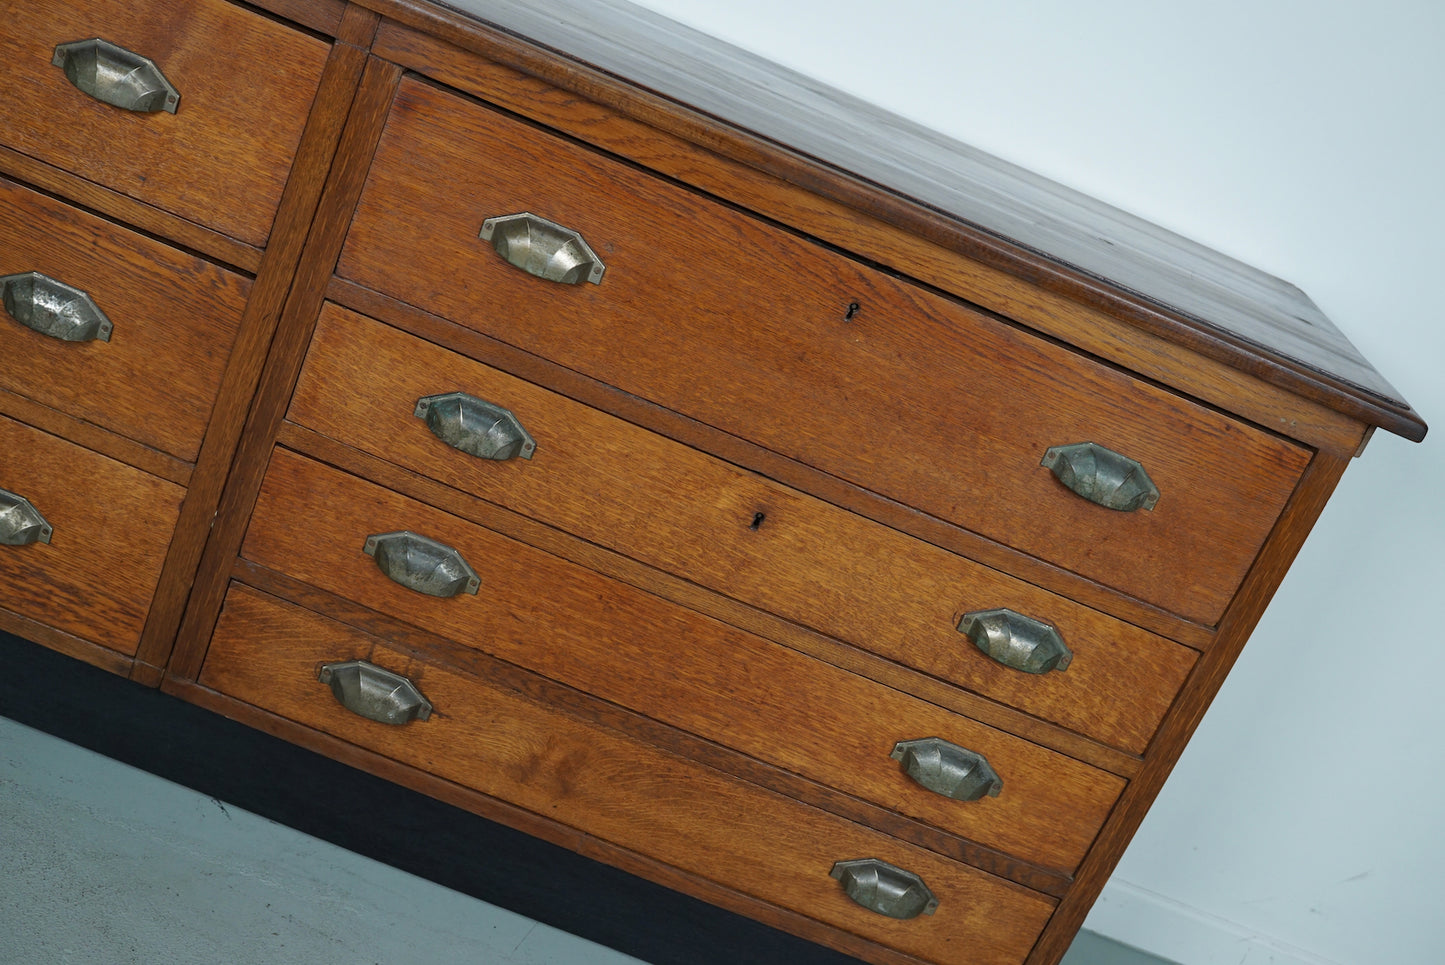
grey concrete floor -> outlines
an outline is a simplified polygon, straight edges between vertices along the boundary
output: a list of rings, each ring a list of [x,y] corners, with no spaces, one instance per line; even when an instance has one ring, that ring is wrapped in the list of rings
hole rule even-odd
[[[0,717],[0,965],[192,965],[196,963],[342,965],[426,962],[430,965],[641,965],[638,960],[439,886]],[[1084,932],[1065,958],[1065,965],[1162,965],[1159,960]]]

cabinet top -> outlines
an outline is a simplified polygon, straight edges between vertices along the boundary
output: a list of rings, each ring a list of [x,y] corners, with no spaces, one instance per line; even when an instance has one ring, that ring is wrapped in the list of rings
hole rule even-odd
[[[622,0],[449,0],[452,8],[672,103],[747,140],[759,139],[776,152],[837,175],[814,180],[810,187],[952,248],[1182,344],[1418,442],[1426,433],[1426,423],[1305,294],[1293,285],[1174,233],[715,38]],[[728,150],[726,135],[708,146]]]

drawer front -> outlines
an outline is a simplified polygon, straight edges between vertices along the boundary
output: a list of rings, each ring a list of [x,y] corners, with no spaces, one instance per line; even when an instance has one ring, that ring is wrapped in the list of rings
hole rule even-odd
[[[1017,964],[1026,956],[1053,907],[1042,896],[602,728],[582,722],[482,681],[431,664],[354,630],[241,586],[232,587],[202,671],[200,683],[282,716],[756,898],[931,961]],[[429,719],[398,726],[372,722],[347,712],[316,678],[321,664],[361,659],[410,677],[437,711]],[[876,857],[920,875],[940,900],[935,914],[898,922],[853,905],[829,874],[834,861]]]
[[[1050,869],[1073,870],[1123,787],[1120,778],[819,661],[287,451],[275,452],[243,550],[245,558],[780,767]],[[446,598],[431,597],[393,583],[362,550],[369,535],[413,531],[457,549],[482,578],[479,593]],[[938,737],[984,756],[1005,781],[999,797],[965,802],[942,797],[914,784],[890,756],[899,741]]]
[[[180,487],[20,423],[0,417],[0,489],[27,500],[52,529],[49,542],[0,546],[0,606],[22,615],[128,655],[134,656],[185,492]],[[0,496],[9,511],[1,513],[7,533],[13,529],[13,499]]]
[[[0,315],[0,354],[7,362],[0,370],[0,386],[193,463],[240,323],[250,280],[0,178],[0,276],[7,277],[4,315]],[[82,312],[66,311],[84,320],[102,316],[112,326],[105,338],[71,341],[23,325],[15,314],[43,323],[60,290],[53,282],[83,291],[92,303]],[[58,299],[73,305],[75,296],[65,293]],[[46,279],[27,278],[33,271]]]
[[[1197,621],[1216,623],[1308,461],[1304,450],[984,314],[893,278],[696,194],[419,81],[403,82],[339,265],[340,274],[724,430]],[[484,219],[526,211],[577,230],[608,267],[600,285],[550,283],[507,265],[478,234]],[[1064,488],[1041,463],[1050,447],[1093,442],[1140,462],[1163,494],[1152,511],[1121,512],[1096,506]]]
[[[5,30],[0,33],[0,83],[7,92],[6,146],[253,245],[264,246],[329,48],[325,43],[224,0],[23,0],[7,5]],[[179,95],[176,112],[138,112],[102,102],[74,87],[63,70],[53,64],[57,46],[98,37],[153,62]]]
[[[289,414],[291,420],[370,453],[685,578],[1131,752],[1142,753],[1196,658],[1191,650],[577,403],[344,309],[325,306]],[[443,444],[413,412],[418,398],[458,389],[512,411],[537,442],[531,459],[480,460]],[[1056,625],[1075,657],[1066,671],[1039,676],[1005,668],[988,658],[955,629],[963,612],[1007,608]]]

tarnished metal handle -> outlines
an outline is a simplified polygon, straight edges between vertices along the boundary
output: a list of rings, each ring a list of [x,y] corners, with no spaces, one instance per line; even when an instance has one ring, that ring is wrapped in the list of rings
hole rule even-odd
[[[70,83],[79,90],[97,100],[115,107],[136,112],[152,112],[165,111],[175,115],[181,95],[152,60],[102,39],[94,38],[60,44],[55,48],[52,63],[63,70]]]
[[[479,235],[482,240],[490,241],[497,253],[509,263],[537,277],[564,284],[579,284],[585,281],[600,285],[606,266],[577,232],[538,216],[525,212],[517,214],[489,218],[483,222]]]
[[[1160,497],[1160,492],[1139,462],[1091,442],[1048,448],[1041,462],[1071,491],[1095,504],[1118,511],[1152,510]]]
[[[487,460],[531,459],[537,445],[513,413],[505,408],[461,392],[422,397],[417,401],[414,414],[425,421],[432,433],[448,445],[470,455]]]
[[[432,706],[409,679],[364,661],[355,660],[347,662],[323,665],[318,672],[318,679],[329,686],[338,701],[350,711],[371,720],[392,725],[402,725],[414,720],[427,720],[432,712]]]
[[[916,782],[928,790],[958,801],[975,801],[987,796],[998,797],[1004,783],[983,755],[935,737],[898,742],[890,755],[894,759],[900,761],[906,773]]]
[[[475,596],[480,586],[480,578],[457,550],[427,537],[408,531],[369,535],[363,547],[364,552],[373,557],[379,569],[394,582],[420,593],[438,597],[454,597],[464,592]]]
[[[75,342],[95,340],[109,342],[114,325],[87,293],[36,271],[0,276],[0,298],[7,313],[19,323],[39,333],[59,340]]]
[[[1063,671],[1070,665],[1073,655],[1054,626],[1007,609],[967,612],[961,619],[957,629],[965,635],[984,653],[997,662],[1013,669],[1035,674],[1042,674],[1054,670]]]
[[[46,519],[26,498],[15,493],[0,489],[0,545],[22,546],[39,542],[48,544],[51,540],[53,529]]]
[[[874,858],[836,862],[830,876],[840,881],[845,891],[854,902],[872,911],[897,919],[910,919],[922,914],[933,914],[939,904],[938,900],[918,875]]]

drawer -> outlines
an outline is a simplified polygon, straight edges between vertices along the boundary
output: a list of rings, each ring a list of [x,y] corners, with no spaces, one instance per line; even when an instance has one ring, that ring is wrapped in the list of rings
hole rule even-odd
[[[6,146],[251,245],[264,246],[329,48],[326,43],[225,0],[21,0],[7,5],[5,30],[0,33],[0,84],[7,93]],[[52,64],[58,45],[99,38],[152,61],[180,95],[176,111],[138,112],[101,102],[71,85],[64,70]]]
[[[241,553],[250,560],[738,751],[1044,867],[1068,871],[1077,865],[1123,786],[1120,778],[758,637],[283,449],[274,455]],[[390,581],[362,549],[370,534],[416,532],[456,549],[481,577],[481,592],[438,599]],[[1000,796],[965,802],[939,796],[912,782],[890,756],[899,741],[937,737],[984,756],[1005,782]]]
[[[8,361],[0,371],[0,386],[185,460],[194,463],[241,317],[251,282],[246,278],[0,178],[0,276],[19,276],[5,283],[5,315],[0,316],[0,355]],[[97,318],[95,311],[76,312],[72,295],[53,285],[57,282],[86,293],[92,305],[112,326],[105,339],[70,341],[23,326],[11,312],[26,316],[31,306],[41,309],[34,317],[45,319],[61,303],[64,318]],[[27,278],[33,271],[45,276],[44,281]]]
[[[1196,659],[1191,650],[674,442],[342,308],[324,307],[288,418],[372,454],[629,556],[1125,750],[1141,754]],[[538,445],[529,460],[491,461],[469,456],[439,441],[413,413],[418,398],[457,389],[513,411]],[[1067,671],[1036,675],[1001,667],[956,631],[963,612],[1004,608],[1053,623],[1075,655]]]
[[[1216,624],[1308,461],[1308,451],[981,312],[876,270],[691,191],[420,81],[407,80],[397,95],[339,265],[341,275],[819,469],[1206,625]],[[558,285],[510,267],[478,235],[484,219],[527,211],[579,231],[608,267],[600,284]],[[1162,494],[1152,511],[1121,512],[1096,506],[1064,488],[1041,463],[1050,447],[1093,442],[1140,462]]]
[[[204,685],[307,726],[749,896],[931,961],[1015,965],[1025,958],[1052,909],[1052,902],[1030,891],[594,725],[587,724],[494,685],[438,666],[325,618],[233,584],[199,680]],[[436,710],[429,719],[398,726],[369,721],[346,711],[316,677],[322,663],[361,659],[410,677]],[[939,900],[935,914],[899,921],[863,909],[851,902],[829,874],[835,861],[875,857],[920,875]]]
[[[182,488],[28,426],[0,416],[0,489],[27,500],[52,529],[49,542],[0,546],[0,607],[133,657],[158,582],[184,493]],[[13,499],[5,496],[7,531],[13,531],[17,512]]]

